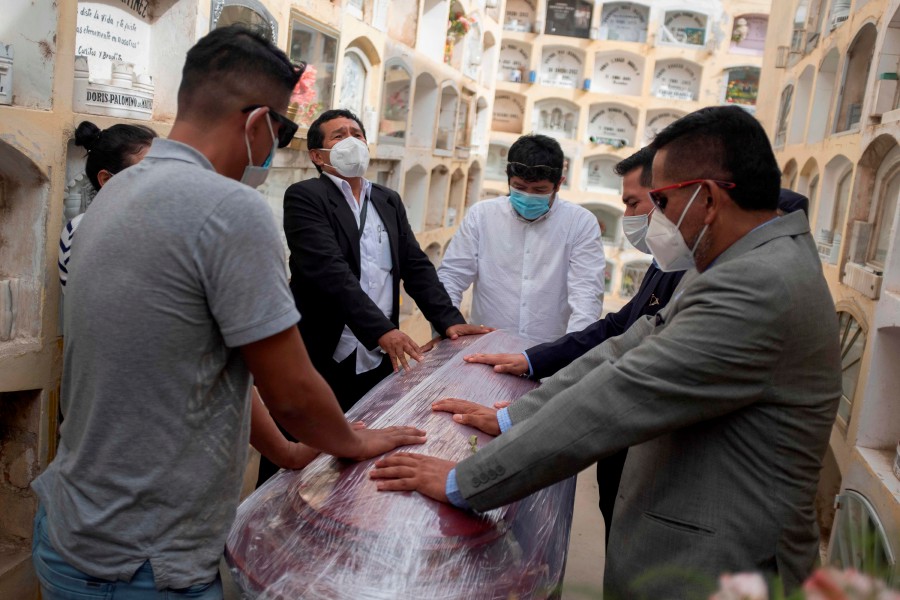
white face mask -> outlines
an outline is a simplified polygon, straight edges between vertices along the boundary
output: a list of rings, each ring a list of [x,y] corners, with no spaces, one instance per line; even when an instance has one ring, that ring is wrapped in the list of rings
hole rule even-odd
[[[673,224],[662,211],[650,220],[649,226],[646,234],[646,244],[654,257],[661,271],[669,272],[686,270],[695,267],[694,253],[708,226],[704,226],[695,243],[693,248],[688,248],[679,228],[690,207],[702,188],[702,184],[700,184],[683,210],[677,224]]]
[[[242,177],[240,181],[246,185],[256,188],[266,180],[269,170],[270,165],[276,149],[278,141],[275,135],[268,114],[265,119],[273,141],[272,149],[262,166],[254,166],[248,135],[245,127],[245,142],[248,154],[248,164],[245,168]],[[248,126],[251,117],[262,107],[253,111],[248,115],[247,124]]]
[[[359,139],[351,136],[338,141],[331,149],[320,149],[321,151],[330,152],[330,164],[341,176],[349,178],[363,177],[367,169],[370,159],[369,150],[367,144]]]
[[[655,208],[647,214],[623,217],[623,230],[626,237],[630,244],[640,251],[647,254],[651,254],[645,240],[647,233],[649,221],[649,217]]]

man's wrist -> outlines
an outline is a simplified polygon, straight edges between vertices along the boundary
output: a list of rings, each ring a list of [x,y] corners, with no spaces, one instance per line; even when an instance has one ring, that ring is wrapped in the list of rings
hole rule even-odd
[[[497,419],[501,434],[504,433],[512,427],[512,422],[508,412],[508,408],[502,408],[497,411]]]
[[[522,354],[525,357],[528,368],[527,375],[530,378],[534,376],[534,373],[531,361],[527,353],[527,351],[523,351]]]
[[[456,476],[456,468],[453,468],[448,474],[445,486],[445,492],[450,503],[459,508],[465,509],[469,509],[470,507],[458,487]]]

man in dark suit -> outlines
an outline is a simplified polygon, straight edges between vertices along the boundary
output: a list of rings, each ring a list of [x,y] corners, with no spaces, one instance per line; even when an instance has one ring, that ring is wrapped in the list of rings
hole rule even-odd
[[[399,328],[400,281],[437,332],[448,337],[487,332],[486,328],[467,325],[459,311],[453,306],[431,263],[419,246],[409,224],[401,197],[394,191],[364,178],[369,158],[364,128],[355,114],[345,110],[330,110],[322,114],[310,127],[307,138],[310,157],[321,176],[291,185],[284,195],[284,228],[290,251],[291,289],[301,315],[300,330],[314,365],[328,381],[345,411],[385,376],[401,367],[408,368],[407,355],[419,361],[423,350]]]
[[[663,272],[653,263],[649,268],[635,296],[618,312],[609,314],[581,331],[570,333],[554,341],[538,345],[518,354],[476,354],[465,357],[468,362],[494,365],[497,372],[540,379],[549,377],[609,338],[621,335],[642,315],[654,315],[667,304],[685,271]],[[649,254],[644,238],[653,206],[648,194],[651,184],[654,149],[646,147],[618,163],[614,171],[623,178],[623,201],[625,208],[623,227],[629,242],[639,250]],[[614,505],[628,449],[624,449],[598,461],[597,470],[601,512],[606,526],[606,539],[608,543]],[[465,410],[464,404],[454,408],[454,400],[440,402],[452,410]],[[465,422],[467,415],[461,414],[461,422]]]

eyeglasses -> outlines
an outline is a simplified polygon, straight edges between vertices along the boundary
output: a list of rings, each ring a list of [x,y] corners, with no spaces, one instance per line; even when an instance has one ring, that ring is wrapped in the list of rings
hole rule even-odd
[[[547,180],[555,183],[561,178],[563,169],[547,165],[529,165],[517,162],[508,162],[507,167],[507,175],[510,177],[519,177],[527,181],[536,181]]]
[[[715,180],[703,179],[694,179],[651,190],[647,192],[652,202],[659,210],[664,212],[669,199],[662,192],[679,189],[696,184],[702,184],[711,181],[723,189],[735,189],[736,183]]]
[[[241,113],[248,113],[259,108],[265,107],[269,108],[269,114],[274,120],[278,126],[277,136],[278,140],[278,147],[283,148],[289,145],[298,129],[299,125],[287,117],[278,113],[271,108],[265,105],[251,105],[241,109]]]

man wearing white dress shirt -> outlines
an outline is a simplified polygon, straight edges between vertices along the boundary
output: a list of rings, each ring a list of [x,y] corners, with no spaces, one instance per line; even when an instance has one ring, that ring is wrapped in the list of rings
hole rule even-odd
[[[549,342],[567,333],[582,330],[599,318],[602,306],[605,259],[597,220],[588,210],[559,198],[558,193],[563,180],[564,155],[558,143],[550,137],[532,134],[520,137],[509,149],[507,172],[511,195],[480,202],[469,209],[462,224],[449,245],[438,274],[454,305],[459,306],[464,292],[474,284],[471,321],[510,331],[536,342]]]
[[[291,291],[302,318],[298,325],[312,363],[331,387],[345,412],[373,387],[393,371],[408,367],[407,355],[420,361],[423,350],[399,328],[400,281],[436,331],[449,338],[489,331],[482,327],[467,325],[441,286],[432,263],[420,248],[411,229],[400,197],[395,191],[365,179],[369,158],[365,132],[360,120],[350,110],[327,110],[312,123],[306,136],[310,158],[320,173],[320,177],[295,183],[286,190],[284,201],[284,229],[290,252]],[[260,483],[275,471],[275,466],[263,461],[260,467]]]

